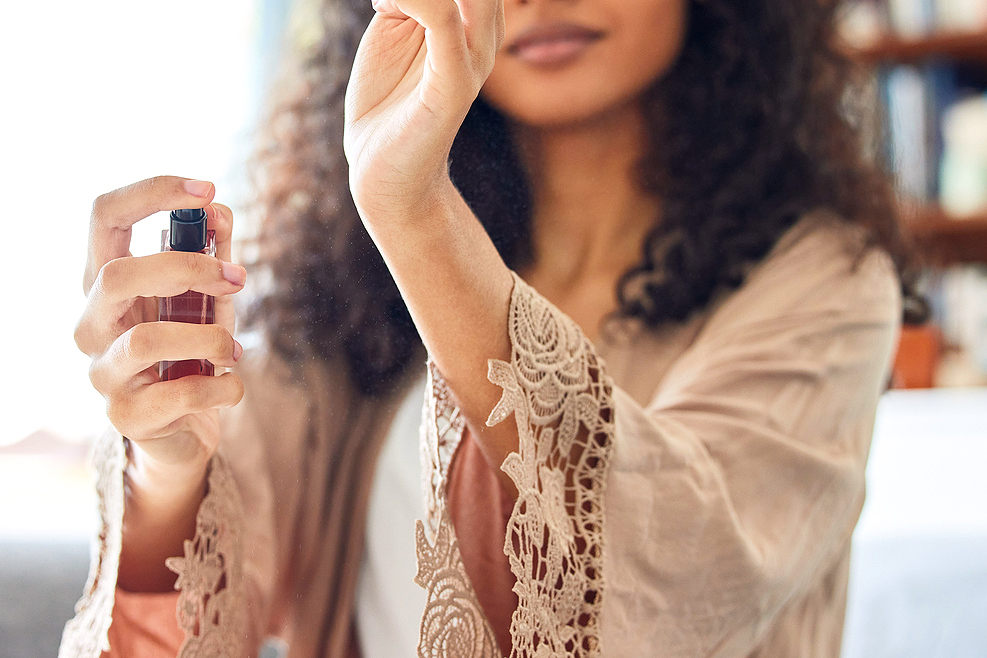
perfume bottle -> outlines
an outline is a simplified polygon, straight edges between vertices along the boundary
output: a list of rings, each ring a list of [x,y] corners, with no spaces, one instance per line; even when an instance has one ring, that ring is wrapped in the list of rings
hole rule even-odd
[[[204,209],[184,209],[170,212],[169,228],[162,232],[162,251],[179,251],[203,253],[212,256],[216,255],[215,236],[214,230],[207,230],[207,217]],[[215,320],[215,300],[213,296],[190,290],[176,296],[159,299],[159,320],[200,324],[212,324]],[[214,375],[214,365],[204,358],[176,361],[160,361],[158,367],[160,379],[164,381],[173,380],[188,375]]]

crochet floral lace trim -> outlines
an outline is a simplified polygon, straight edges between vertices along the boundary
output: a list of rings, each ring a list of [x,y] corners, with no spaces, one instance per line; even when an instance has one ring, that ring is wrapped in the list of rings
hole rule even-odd
[[[243,507],[231,473],[225,461],[218,455],[212,459],[208,481],[209,490],[198,511],[196,537],[184,543],[185,558],[170,558],[165,564],[180,575],[175,587],[181,591],[175,617],[187,637],[179,655],[183,658],[198,656],[238,658],[245,654],[242,644],[246,622],[241,573]],[[124,474],[128,461],[124,439],[112,429],[98,440],[94,456],[100,517],[100,528],[94,544],[89,578],[82,597],[76,606],[76,616],[65,625],[58,658],[96,658],[109,649],[108,632],[111,625],[120,555],[125,498]]]
[[[109,650],[108,633],[111,624],[122,539],[122,526],[124,499],[123,473],[127,463],[127,457],[123,439],[114,431],[108,431],[97,440],[93,458],[96,474],[100,523],[100,527],[92,545],[90,571],[83,595],[75,607],[76,616],[65,625],[58,658],[98,658],[102,652]]]
[[[466,574],[458,545],[446,505],[447,476],[452,456],[462,437],[464,422],[438,370],[429,363],[421,447],[423,485],[425,490],[428,529],[420,519],[416,525],[416,538],[418,569],[415,582],[427,590],[427,601],[422,620],[418,650],[418,658],[495,658],[499,654],[493,631],[480,606],[474,589]]]
[[[508,456],[502,467],[517,487],[518,496],[508,523],[504,549],[514,573],[519,604],[511,619],[512,658],[589,657],[603,655],[598,622],[604,593],[603,562],[604,491],[609,467],[613,433],[612,387],[602,363],[577,325],[515,275],[509,319],[511,363],[490,360],[488,378],[504,390],[487,423],[490,427],[514,414],[519,434],[519,451]],[[463,568],[445,500],[449,463],[462,435],[463,424],[451,396],[433,367],[432,396],[427,403],[422,445],[429,514],[429,539],[423,523],[418,525],[419,581],[429,592],[418,656],[488,656],[497,653],[493,635]]]
[[[242,658],[246,649],[242,644],[246,628],[246,604],[243,591],[242,560],[242,544],[244,512],[241,499],[230,469],[223,458],[218,454],[212,459],[208,481],[209,490],[198,511],[195,537],[184,542],[184,558],[168,558],[166,565],[179,575],[175,587],[180,593],[176,612],[179,624],[185,633],[185,641],[179,654],[180,658],[189,658],[206,656],[220,658]]]

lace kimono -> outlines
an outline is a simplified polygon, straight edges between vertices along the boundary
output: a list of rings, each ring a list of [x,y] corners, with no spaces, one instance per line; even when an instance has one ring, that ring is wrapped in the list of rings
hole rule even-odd
[[[520,448],[502,464],[518,491],[502,542],[479,545],[471,534],[457,535],[448,494],[465,424],[439,372],[430,366],[421,448],[428,515],[417,527],[418,581],[428,592],[418,653],[424,657],[667,656],[839,656],[851,535],[862,505],[866,462],[876,404],[887,380],[900,314],[899,287],[890,262],[878,251],[860,257],[859,234],[825,219],[808,218],[790,231],[740,288],[685,324],[650,335],[626,326],[624,332],[594,346],[571,320],[517,277],[510,306],[511,361],[490,361],[489,379],[504,390],[487,423],[516,422]],[[264,633],[286,634],[294,656],[345,655],[350,618],[345,577],[334,591],[313,594],[310,586],[320,551],[300,514],[311,477],[324,489],[327,475],[265,477],[264,464],[299,464],[293,454],[312,442],[287,440],[276,459],[255,458],[225,448],[213,463],[195,538],[171,565],[179,574],[179,594],[159,605],[175,607],[185,638],[181,656],[251,656]],[[94,657],[107,648],[120,543],[124,443],[112,433],[99,460],[103,522],[88,588],[64,634],[61,656]],[[477,592],[462,556],[468,553],[505,557],[514,592]],[[323,402],[271,407],[267,441],[293,430],[284,424],[300,412],[319,419]],[[511,604],[509,647],[502,647],[480,600]],[[459,514],[488,515],[496,503],[467,496],[458,499]],[[255,475],[270,485],[265,496],[251,492]],[[336,563],[360,559],[358,541]],[[305,601],[331,601],[313,615]],[[354,463],[373,464],[372,449]],[[139,624],[118,633],[141,635]]]

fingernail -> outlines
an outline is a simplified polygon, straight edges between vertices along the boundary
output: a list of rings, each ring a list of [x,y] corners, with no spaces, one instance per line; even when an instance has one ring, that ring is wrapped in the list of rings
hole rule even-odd
[[[212,184],[210,182],[197,180],[186,180],[184,183],[184,189],[190,194],[200,197],[207,197],[212,188]]]
[[[234,346],[233,357],[234,361],[238,361],[243,353],[243,348],[241,344],[234,338]]]
[[[222,275],[226,280],[235,285],[240,286],[244,284],[246,277],[246,270],[241,266],[233,263],[223,262],[221,264]]]

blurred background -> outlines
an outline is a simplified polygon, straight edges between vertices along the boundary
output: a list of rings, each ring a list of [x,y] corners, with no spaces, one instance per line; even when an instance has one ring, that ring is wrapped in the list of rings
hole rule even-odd
[[[97,520],[88,456],[92,440],[106,425],[103,400],[88,383],[88,359],[76,349],[71,334],[85,303],[81,285],[91,204],[98,194],[153,175],[170,174],[215,181],[218,199],[237,209],[246,200],[244,166],[250,150],[259,101],[287,14],[281,0],[172,0],[167,1],[0,2],[0,185],[5,208],[2,220],[5,244],[0,259],[0,280],[6,282],[0,331],[6,375],[0,385],[0,658],[54,657],[62,629],[83,589],[89,562],[89,539]],[[131,250],[137,256],[157,252],[167,215],[159,214],[137,224]]]
[[[246,169],[261,104],[284,44],[310,38],[310,1],[252,0],[172,0],[166,3],[98,0],[82,3],[58,0],[47,3],[5,3],[0,12],[0,181],[5,207],[0,279],[5,282],[1,335],[7,372],[0,388],[0,658],[55,655],[61,630],[82,590],[96,516],[87,457],[92,440],[106,425],[102,399],[88,385],[88,359],[73,346],[72,331],[84,305],[81,284],[90,207],[97,194],[149,176],[166,173],[215,181],[219,200],[239,211],[249,198]],[[844,657],[987,657],[987,319],[987,0],[854,0],[843,3],[841,27],[848,49],[867,71],[868,132],[874,156],[888,163],[900,198],[903,221],[924,260],[922,285],[932,308],[929,324],[904,328],[892,389],[881,403],[868,473],[869,496],[857,531]],[[143,220],[134,231],[133,254],[157,252],[164,215]]]

